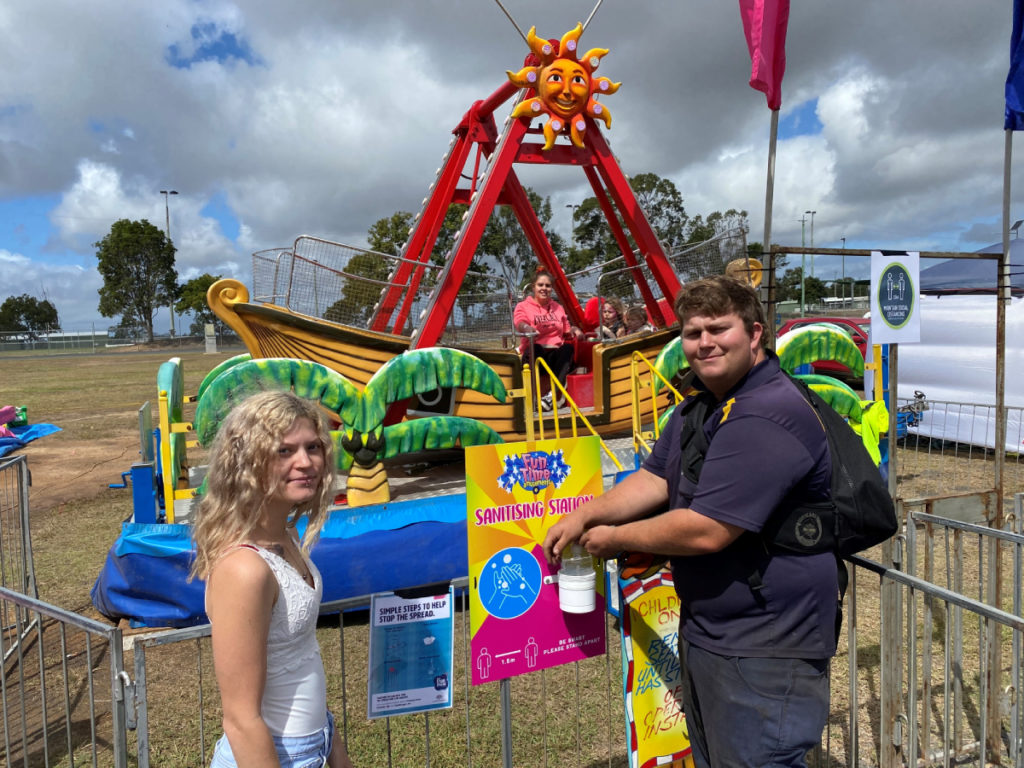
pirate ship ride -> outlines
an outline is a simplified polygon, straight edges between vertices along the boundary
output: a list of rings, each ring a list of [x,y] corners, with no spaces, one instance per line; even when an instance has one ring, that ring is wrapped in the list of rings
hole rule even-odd
[[[668,257],[602,133],[599,122],[609,128],[612,116],[599,97],[616,91],[620,85],[594,73],[608,50],[595,48],[579,56],[578,43],[584,28],[579,24],[559,39],[544,40],[530,30],[526,63],[487,98],[473,103],[453,131],[454,137],[399,255],[395,257],[303,236],[290,247],[254,254],[252,295],[238,280],[225,279],[211,286],[207,299],[214,312],[241,337],[253,358],[284,357],[313,361],[337,372],[361,389],[388,360],[410,351],[446,345],[470,351],[498,374],[507,392],[523,391],[523,362],[511,310],[522,297],[522,288],[492,274],[479,274],[471,268],[481,237],[496,206],[510,206],[539,263],[553,275],[557,297],[575,326],[587,327],[581,302],[586,293],[615,296],[645,306],[655,331],[611,341],[583,341],[575,350],[576,373],[569,376],[568,393],[600,435],[626,432],[631,426],[631,361],[636,351],[652,359],[673,336],[671,302],[683,278],[695,275],[692,254]],[[574,166],[584,173],[622,256],[583,273],[566,274],[517,175],[516,165]],[[437,386],[389,407],[386,423],[435,415],[462,417],[485,422],[506,441],[525,439],[528,414],[524,397],[497,398],[468,388]],[[721,272],[727,262],[746,254],[742,231],[712,243],[712,264],[701,264],[701,273]],[[467,206],[449,252],[435,253],[442,224],[452,205]],[[494,114],[511,99],[515,105],[499,131]],[[651,390],[643,391],[641,407],[650,409]]]
[[[465,496],[443,478],[430,477],[431,496],[391,500],[382,461],[410,450],[525,439],[529,417],[524,366],[511,314],[523,291],[506,279],[472,269],[474,254],[495,207],[509,206],[538,260],[554,277],[557,295],[575,326],[587,326],[582,302],[588,293],[644,304],[655,330],[621,339],[578,343],[567,392],[600,435],[626,432],[632,427],[632,362],[637,351],[654,361],[664,349],[669,377],[682,363],[670,304],[682,280],[720,273],[739,257],[747,265],[744,231],[734,231],[676,254],[665,253],[598,125],[610,126],[610,114],[598,96],[614,93],[619,85],[593,75],[607,50],[576,51],[582,25],[557,40],[542,40],[531,29],[526,64],[487,98],[474,103],[456,126],[452,143],[398,257],[302,236],[290,247],[254,254],[252,294],[238,280],[218,280],[207,293],[211,309],[243,339],[250,353],[221,362],[199,387],[194,424],[184,422],[181,365],[172,359],[162,370],[158,493],[137,503],[135,519],[125,525],[92,592],[93,601],[102,614],[155,626],[183,626],[204,621],[201,583],[186,581],[191,554],[189,510],[196,489],[185,487],[184,433],[194,429],[201,445],[209,444],[225,412],[252,388],[287,387],[316,398],[337,417],[336,455],[346,478],[346,505],[333,511],[313,555],[325,579],[325,601],[447,580],[466,574]],[[583,171],[621,255],[584,272],[566,274],[515,171],[515,165],[574,165]],[[450,250],[436,247],[445,219],[454,204],[466,209]],[[641,409],[667,405],[669,394],[655,386],[638,389]],[[500,131],[494,113],[519,94]]]

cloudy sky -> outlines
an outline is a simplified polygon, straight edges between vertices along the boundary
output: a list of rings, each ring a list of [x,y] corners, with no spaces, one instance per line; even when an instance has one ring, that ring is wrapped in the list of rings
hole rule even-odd
[[[287,3],[216,0],[89,0],[7,0],[0,9],[0,299],[25,293],[54,300],[66,329],[114,323],[98,316],[95,244],[120,217],[165,224],[164,189],[179,192],[168,200],[181,280],[206,272],[250,280],[250,252],[289,244],[300,233],[363,246],[371,223],[398,210],[417,211],[462,114],[503,82],[505,69],[518,70],[528,49],[494,0],[297,0]],[[926,250],[974,250],[1000,240],[1003,148],[1003,86],[1008,66],[1011,4],[1002,0],[820,0],[794,3],[790,18],[776,175],[773,242],[800,245],[804,212],[813,209],[816,245]],[[581,40],[582,49],[608,47],[599,73],[623,84],[619,92],[604,99],[614,118],[607,136],[627,176],[650,171],[674,180],[691,215],[737,207],[750,211],[751,240],[762,239],[769,117],[764,96],[747,86],[750,65],[736,3],[723,0],[604,0]],[[555,38],[589,16],[596,0],[502,0],[519,27]],[[551,198],[569,233],[569,209],[590,193],[578,169],[532,169],[522,172],[523,181]],[[1024,180],[1015,172],[1011,218],[1024,218]],[[847,259],[847,271],[867,277],[867,260]],[[831,278],[839,266],[822,260],[816,276]]]

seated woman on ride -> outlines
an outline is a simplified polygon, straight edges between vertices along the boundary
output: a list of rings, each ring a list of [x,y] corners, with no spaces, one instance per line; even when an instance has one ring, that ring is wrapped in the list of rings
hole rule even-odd
[[[534,358],[542,358],[562,385],[573,363],[574,351],[571,343],[566,343],[567,339],[579,339],[584,335],[579,328],[572,326],[564,309],[553,297],[553,278],[547,270],[539,268],[531,284],[531,294],[516,306],[513,313],[513,320],[516,331],[524,336],[520,346],[520,353],[526,353],[532,342]]]

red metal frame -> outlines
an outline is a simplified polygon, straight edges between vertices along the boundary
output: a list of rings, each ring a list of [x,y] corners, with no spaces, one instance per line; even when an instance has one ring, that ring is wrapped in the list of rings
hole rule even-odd
[[[529,130],[529,118],[520,118],[511,125],[499,146],[493,111],[521,90],[507,82],[485,100],[474,103],[454,131],[456,139],[403,252],[403,260],[372,319],[370,329],[399,333],[407,321],[412,302],[449,206],[457,201],[470,204],[469,213],[429,303],[425,317],[413,333],[411,348],[433,347],[442,336],[466,272],[496,204],[510,204],[541,265],[551,271],[557,293],[574,325],[582,325],[583,311],[514,170],[514,163],[582,166],[629,266],[638,266],[618,217],[630,232],[664,296],[671,300],[681,285],[597,124],[588,117],[585,148],[563,145],[541,152],[539,143],[523,143],[526,136],[537,132]],[[638,268],[632,274],[655,322],[662,322],[653,294]],[[469,188],[458,188],[458,182],[475,144],[477,155]],[[478,174],[480,153],[490,158],[489,167],[481,183]]]

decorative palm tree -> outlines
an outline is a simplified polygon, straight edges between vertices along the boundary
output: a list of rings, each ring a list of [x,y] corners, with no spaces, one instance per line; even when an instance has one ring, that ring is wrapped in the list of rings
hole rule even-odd
[[[221,421],[236,404],[255,392],[270,389],[289,389],[303,397],[317,400],[340,420],[342,429],[332,432],[339,469],[349,472],[347,490],[349,507],[390,501],[390,492],[383,460],[410,452],[503,442],[499,434],[484,422],[468,418],[444,416],[427,417],[383,425],[390,405],[439,388],[466,388],[485,393],[504,403],[507,394],[504,385],[493,369],[474,355],[451,348],[431,348],[409,351],[391,359],[374,374],[362,390],[340,374],[317,363],[287,358],[271,358],[238,362],[225,368],[205,389],[196,409],[195,428],[201,444],[210,444]]]

